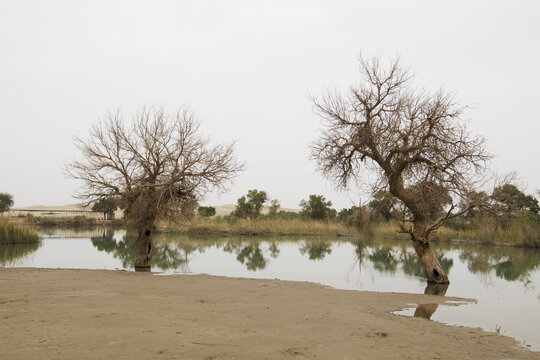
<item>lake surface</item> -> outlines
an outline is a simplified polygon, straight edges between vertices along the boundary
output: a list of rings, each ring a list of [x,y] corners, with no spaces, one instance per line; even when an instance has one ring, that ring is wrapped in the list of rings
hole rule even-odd
[[[447,269],[451,282],[447,288],[427,287],[420,261],[408,241],[361,241],[357,239],[329,238],[259,238],[155,236],[152,271],[162,274],[207,274],[223,276],[274,279],[314,282],[339,289],[387,292],[430,293],[476,299],[477,303],[468,303],[457,306],[444,306],[411,304],[409,308],[396,314],[408,316],[419,316],[448,324],[476,327],[514,337],[523,345],[540,352],[540,250],[529,249],[463,245],[434,245],[443,265]],[[23,246],[0,246],[0,267],[76,268],[91,269],[116,269],[133,270],[138,242],[122,230],[93,229],[84,231],[56,230],[41,231],[42,243]]]

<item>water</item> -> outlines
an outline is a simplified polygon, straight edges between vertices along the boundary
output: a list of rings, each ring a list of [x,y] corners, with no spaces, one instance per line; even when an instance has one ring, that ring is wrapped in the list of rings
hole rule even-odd
[[[312,238],[268,238],[168,237],[158,236],[155,240],[152,270],[164,274],[207,274],[223,276],[274,279],[315,282],[339,289],[412,293],[439,292],[448,296],[477,299],[476,303],[467,303],[456,306],[444,306],[411,304],[409,308],[396,313],[407,316],[420,316],[448,324],[476,327],[514,337],[525,346],[540,352],[540,251],[533,249],[508,248],[464,245],[439,245],[436,250],[452,281],[448,288],[427,288],[420,262],[408,242],[376,241],[360,241],[356,239]],[[42,243],[23,246],[0,246],[0,265],[6,267],[18,267],[116,269],[132,270],[138,244],[123,231],[95,229],[82,232],[54,230],[42,234]]]

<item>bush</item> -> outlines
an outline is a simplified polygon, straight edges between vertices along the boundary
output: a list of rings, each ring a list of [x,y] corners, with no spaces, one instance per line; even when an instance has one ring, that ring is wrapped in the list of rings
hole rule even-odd
[[[240,218],[248,218],[256,220],[260,216],[262,208],[264,204],[268,199],[267,193],[264,191],[258,191],[257,189],[249,190],[247,195],[243,196],[237,200],[236,209],[230,214]]]
[[[303,200],[299,203],[302,208],[301,215],[314,220],[328,220],[333,218],[337,215],[336,210],[331,208],[332,204],[331,201],[326,200],[325,196],[319,195],[315,195],[310,195],[308,200]]]
[[[211,217],[215,215],[216,214],[216,210],[215,207],[209,206],[201,206],[198,208],[198,212],[201,217]]]

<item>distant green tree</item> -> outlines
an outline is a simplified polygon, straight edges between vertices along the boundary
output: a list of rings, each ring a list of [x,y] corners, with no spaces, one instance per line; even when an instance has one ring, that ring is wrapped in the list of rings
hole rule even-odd
[[[236,209],[232,214],[232,215],[243,218],[249,218],[255,220],[259,217],[263,205],[268,199],[267,193],[264,191],[259,191],[256,189],[248,190],[248,194],[238,199]]]
[[[263,191],[258,191],[255,189],[251,190],[249,190],[247,196],[249,200],[249,201],[253,206],[253,218],[257,218],[260,215],[262,207],[264,204],[268,199],[267,193]]]
[[[112,219],[115,211],[117,207],[117,204],[115,199],[111,197],[107,197],[109,198],[102,198],[95,202],[92,208],[93,213],[94,212],[99,212],[103,213],[104,219]]]
[[[231,213],[232,216],[240,218],[248,218],[253,211],[253,206],[247,201],[246,196],[241,196],[237,201],[236,209]]]
[[[0,193],[0,214],[2,214],[4,212],[9,210],[13,205],[14,204],[13,197],[11,194],[5,193]]]
[[[216,210],[215,207],[209,206],[201,206],[198,208],[198,212],[201,217],[211,217],[215,215],[216,214]]]
[[[473,191],[468,194],[469,201],[474,202],[478,204],[482,204],[483,205],[471,209],[465,213],[465,218],[469,218],[464,220],[468,220],[472,218],[485,216],[490,214],[485,210],[490,207],[487,205],[490,204],[492,199],[488,193],[484,191]]]
[[[350,208],[344,208],[337,213],[337,220],[344,223],[348,225],[352,225],[354,217],[355,212],[359,209],[357,206],[353,206]]]
[[[388,221],[395,217],[396,205],[398,201],[389,191],[384,190],[380,190],[373,195],[373,199],[368,203],[368,207],[381,217],[386,221]]]
[[[495,188],[492,194],[492,198],[496,203],[500,215],[513,215],[522,212],[527,212],[533,215],[539,215],[540,211],[540,207],[537,199],[531,195],[527,195],[521,191],[518,187],[512,184],[505,184]]]
[[[277,199],[273,199],[272,201],[271,199],[271,204],[269,208],[269,214],[271,217],[275,217],[281,205]]]
[[[302,200],[299,205],[302,207],[301,215],[312,219],[319,220],[327,220],[332,218],[336,216],[336,210],[331,208],[332,204],[331,201],[326,200],[324,196],[320,195],[310,195],[308,200]]]

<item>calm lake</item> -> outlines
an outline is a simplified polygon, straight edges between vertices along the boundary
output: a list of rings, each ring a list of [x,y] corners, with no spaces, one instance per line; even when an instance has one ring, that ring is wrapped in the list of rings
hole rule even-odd
[[[315,282],[339,289],[388,292],[437,293],[459,297],[477,299],[477,303],[467,303],[457,306],[429,306],[419,307],[415,304],[397,314],[407,316],[420,316],[447,324],[481,328],[514,337],[523,345],[540,352],[540,250],[531,249],[462,245],[435,245],[443,266],[447,269],[451,282],[448,288],[427,288],[420,261],[408,241],[361,241],[357,239],[331,238],[293,238],[283,237],[261,238],[159,236],[155,238],[152,271],[162,274],[207,274],[223,276],[274,279]],[[43,239],[41,244],[21,246],[0,246],[0,267],[76,268],[89,269],[117,269],[132,270],[138,243],[123,230],[116,231],[100,229],[78,231],[77,230],[39,230]]]

